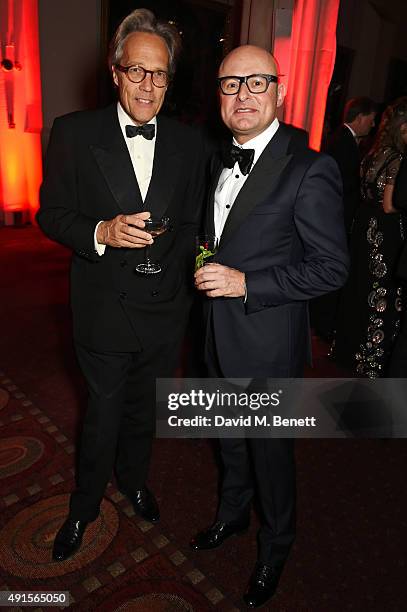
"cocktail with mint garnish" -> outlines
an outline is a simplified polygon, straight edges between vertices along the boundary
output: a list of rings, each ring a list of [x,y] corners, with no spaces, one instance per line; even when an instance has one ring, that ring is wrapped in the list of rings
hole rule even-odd
[[[217,250],[217,239],[215,235],[210,235],[204,234],[196,237],[196,252],[195,267],[195,271],[207,264],[212,262]]]

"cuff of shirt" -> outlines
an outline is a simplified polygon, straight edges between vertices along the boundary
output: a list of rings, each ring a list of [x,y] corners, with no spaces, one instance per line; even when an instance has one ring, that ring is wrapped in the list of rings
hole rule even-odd
[[[248,295],[247,292],[247,285],[245,280],[244,282],[245,294],[243,299],[243,303],[246,304]]]
[[[103,221],[99,221],[96,226],[95,228],[94,235],[94,245],[96,253],[100,256],[104,255],[106,249],[106,245],[102,244],[99,244],[97,240],[97,230],[99,226]]]

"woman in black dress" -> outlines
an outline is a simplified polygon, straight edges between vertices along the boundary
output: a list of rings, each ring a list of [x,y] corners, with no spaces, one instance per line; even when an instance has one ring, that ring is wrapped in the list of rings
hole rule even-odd
[[[335,347],[335,355],[339,363],[351,369],[355,376],[374,378],[385,376],[387,366],[393,345],[399,331],[401,314],[403,307],[401,282],[395,275],[397,261],[407,233],[407,225],[404,215],[393,206],[392,199],[394,183],[407,146],[407,96],[399,99],[385,110],[373,147],[361,163],[361,189],[362,201],[355,218],[350,244],[351,258],[350,274],[341,302]]]

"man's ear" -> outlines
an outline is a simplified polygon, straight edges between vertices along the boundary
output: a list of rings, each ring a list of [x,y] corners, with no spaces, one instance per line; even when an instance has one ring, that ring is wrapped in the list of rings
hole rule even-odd
[[[114,84],[118,87],[119,83],[118,82],[118,78],[116,70],[114,66],[112,64],[111,68],[112,72],[112,76]]]
[[[279,107],[283,104],[286,93],[286,89],[285,84],[281,82],[281,83],[278,84],[277,93],[277,107]]]

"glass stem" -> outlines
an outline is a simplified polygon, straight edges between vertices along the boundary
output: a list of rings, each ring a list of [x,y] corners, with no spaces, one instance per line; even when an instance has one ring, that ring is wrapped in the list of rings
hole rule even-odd
[[[152,264],[151,263],[149,256],[150,246],[151,245],[146,245],[145,250],[145,263],[148,265]]]

